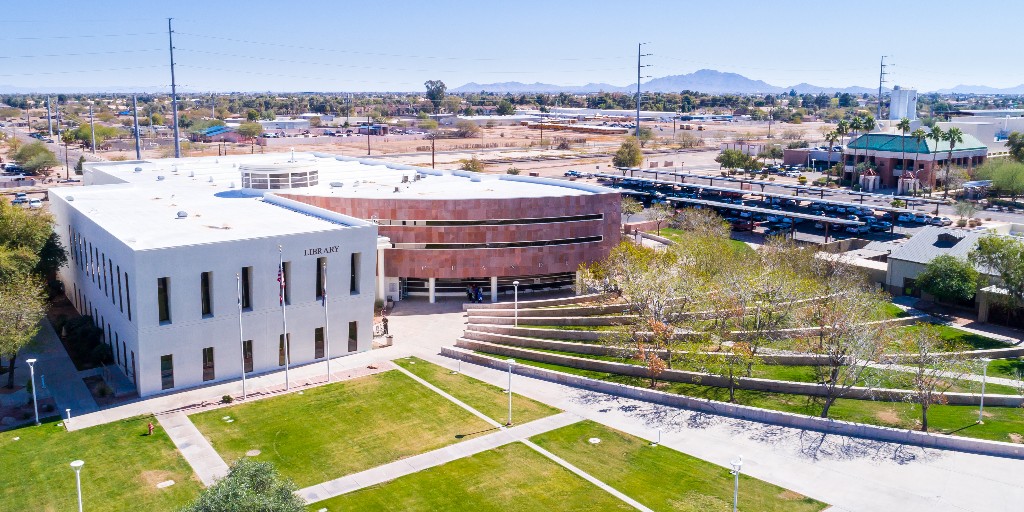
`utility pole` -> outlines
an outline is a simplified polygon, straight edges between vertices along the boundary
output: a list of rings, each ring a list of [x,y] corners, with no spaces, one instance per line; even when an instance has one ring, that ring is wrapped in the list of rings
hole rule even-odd
[[[882,105],[883,101],[882,90],[883,84],[885,81],[885,77],[887,74],[885,70],[886,67],[885,60],[887,56],[882,55],[881,59],[880,68],[879,84],[878,93],[878,103],[876,119],[881,122],[882,118]]]
[[[372,124],[371,126],[372,119],[370,115],[367,115],[367,135],[366,133],[367,139],[367,156],[371,156],[370,141],[371,132]]]
[[[53,136],[52,124],[51,107],[51,101],[48,95],[46,100],[47,116],[47,122],[48,136],[51,137]]]
[[[174,148],[174,152],[175,158],[181,158],[181,153],[179,135],[179,128],[177,106],[176,86],[175,77],[174,51],[173,41],[172,18],[168,18],[168,30],[169,42],[170,60],[172,104]]]
[[[641,57],[650,56],[653,54],[641,54],[642,46],[649,43],[639,43],[638,46],[637,71],[637,86],[636,109],[636,124],[635,135],[639,140],[640,136],[640,121],[641,99],[641,78],[641,68],[649,66],[647,65],[641,65]]]
[[[93,106],[94,105],[90,104],[89,112],[90,116],[91,140],[91,153],[94,154],[96,153],[96,139],[95,135],[94,112]]]
[[[140,131],[138,118],[137,105],[137,96],[133,94],[133,108],[134,130],[135,141],[136,157],[137,160],[141,160],[141,154]]]
[[[211,119],[216,119],[216,96],[212,94],[211,95]]]

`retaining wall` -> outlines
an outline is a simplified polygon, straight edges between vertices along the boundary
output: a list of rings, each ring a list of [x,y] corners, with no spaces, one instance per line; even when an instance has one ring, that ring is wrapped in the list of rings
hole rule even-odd
[[[594,294],[580,295],[553,299],[547,299],[528,301],[519,301],[520,309],[559,306],[571,304],[580,304],[592,302],[603,302],[614,298],[614,294],[599,293]],[[512,302],[496,302],[498,303],[475,304],[463,304],[463,310],[488,309],[514,309],[516,303]]]
[[[591,359],[534,351],[498,344],[461,338],[456,342],[457,347],[546,363],[586,370],[602,372],[640,378],[648,378],[646,367],[616,362]],[[735,385],[736,389],[814,396],[826,396],[826,388],[821,384],[752,378],[739,378]],[[725,388],[729,386],[729,380],[723,377],[695,372],[665,369],[657,378],[663,381],[689,383]],[[853,386],[844,393],[843,398],[895,402],[905,402],[913,394],[910,390],[874,389]],[[988,405],[1002,407],[1020,407],[1024,402],[1023,396],[986,394],[984,399]],[[979,405],[980,395],[967,393],[945,393],[948,405]]]
[[[512,370],[517,374],[622,397],[655,403],[707,413],[792,428],[886,442],[1020,459],[1024,459],[1024,445],[899,429],[801,415],[672,394],[654,390],[601,381],[532,366],[514,365]],[[443,347],[441,355],[504,371],[508,368],[507,362],[453,347]]]
[[[518,314],[519,318],[530,317],[577,317],[592,316],[615,315],[625,312],[629,306],[625,304],[616,304],[585,306],[556,307],[540,308],[524,308],[521,302]],[[514,317],[516,313],[515,309],[482,309],[473,308],[465,310],[470,318],[480,316],[503,317]]]
[[[525,325],[581,326],[611,326],[631,324],[638,317],[630,315],[621,316],[566,317],[519,317],[518,324]],[[476,316],[469,316],[469,323],[476,324],[505,325],[515,325],[515,316],[490,316],[486,317]]]

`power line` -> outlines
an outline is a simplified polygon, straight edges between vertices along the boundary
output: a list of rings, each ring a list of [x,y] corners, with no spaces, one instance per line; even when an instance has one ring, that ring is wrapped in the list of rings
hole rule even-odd
[[[76,70],[68,70],[47,72],[29,73],[0,74],[0,77],[13,77],[28,76],[51,75],[98,72],[118,71],[146,69],[160,68],[164,66],[136,66],[134,67],[108,68],[102,69]]]
[[[93,52],[68,53],[60,54],[50,54],[28,55],[12,56],[0,55],[0,59],[40,58],[53,57],[82,56],[101,55],[105,55],[146,52],[163,51],[162,47],[155,49],[144,49],[122,50],[111,51]]]
[[[128,37],[152,35],[161,35],[161,32],[143,32],[141,33],[130,33],[108,34],[95,34],[73,35],[62,36],[58,35],[46,36],[18,37],[0,38],[0,40],[43,40],[66,39],[93,38],[122,37]]]

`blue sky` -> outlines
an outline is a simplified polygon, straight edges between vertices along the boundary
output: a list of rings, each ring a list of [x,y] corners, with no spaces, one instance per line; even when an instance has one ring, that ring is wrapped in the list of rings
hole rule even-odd
[[[93,3],[22,0],[5,4],[0,21],[0,86],[35,87],[135,87],[154,89],[169,87],[166,17],[174,16],[177,80],[182,91],[314,91],[421,90],[424,80],[441,79],[451,88],[470,82],[485,83],[512,81],[573,85],[597,82],[624,85],[635,82],[636,44],[649,41],[646,75],[661,76],[687,73],[703,68],[734,72],[781,87],[806,82],[822,86],[877,85],[879,56],[890,54],[892,83],[927,91],[966,83],[1008,88],[1024,83],[1024,66],[1020,65],[1019,36],[1024,3],[1017,0],[956,2],[947,0],[915,1],[643,1],[387,1],[133,1],[103,0]]]

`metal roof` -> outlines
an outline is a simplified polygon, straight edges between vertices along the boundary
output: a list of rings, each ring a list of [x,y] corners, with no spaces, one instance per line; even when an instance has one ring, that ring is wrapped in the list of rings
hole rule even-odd
[[[827,222],[831,224],[854,225],[864,225],[865,223],[861,221],[854,221],[846,219],[836,218],[806,214],[779,211],[763,208],[729,204],[713,201],[688,198],[672,197],[668,197],[667,200],[677,202],[684,202],[719,208],[731,209],[739,211],[747,211],[753,213],[761,213],[788,218],[799,218],[807,220],[820,221]]]
[[[928,226],[917,233],[890,254],[890,259],[926,264],[937,256],[946,254],[965,259],[977,245],[978,240],[989,233],[933,226]]]
[[[941,145],[932,139],[927,138],[919,142],[913,137],[909,135],[895,134],[870,133],[859,136],[848,144],[847,148],[851,150],[866,150],[914,153],[924,154],[941,153],[948,151],[948,142],[942,141]],[[962,151],[987,149],[987,147],[976,138],[968,133],[962,133],[963,141],[956,144],[953,151]]]

